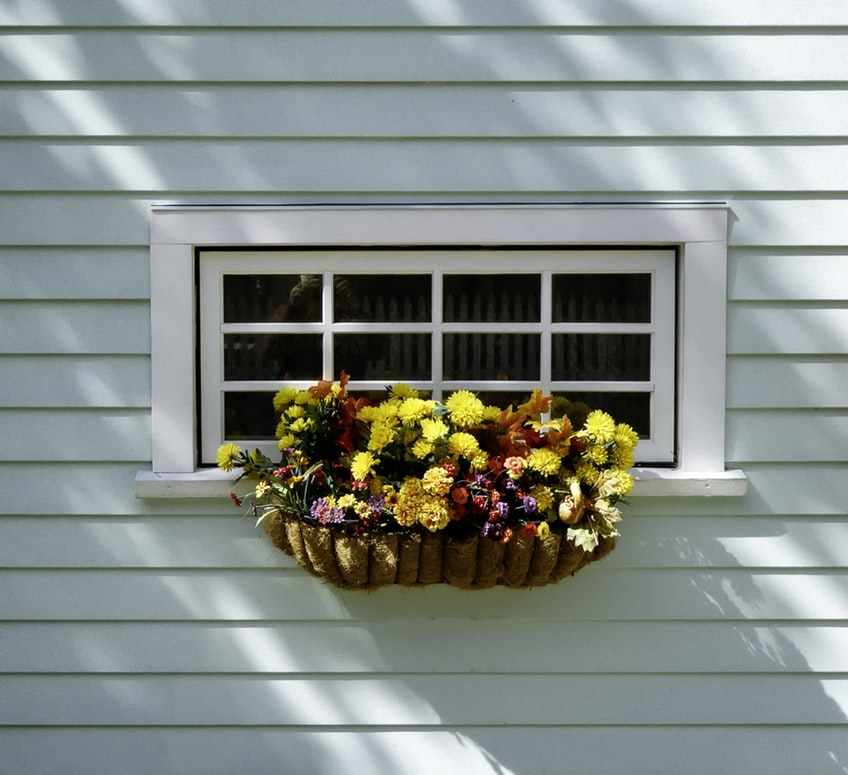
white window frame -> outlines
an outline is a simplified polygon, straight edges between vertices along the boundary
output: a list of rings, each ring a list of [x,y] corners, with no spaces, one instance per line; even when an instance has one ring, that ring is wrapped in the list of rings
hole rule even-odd
[[[156,205],[151,210],[151,279],[152,471],[140,471],[135,482],[138,497],[218,497],[229,492],[232,476],[216,470],[197,466],[195,251],[200,247],[312,247],[467,245],[476,247],[673,246],[678,252],[676,468],[636,469],[637,484],[632,495],[742,495],[748,483],[742,471],[725,471],[726,269],[727,207],[724,203],[664,203],[594,204],[557,205],[239,206]]]

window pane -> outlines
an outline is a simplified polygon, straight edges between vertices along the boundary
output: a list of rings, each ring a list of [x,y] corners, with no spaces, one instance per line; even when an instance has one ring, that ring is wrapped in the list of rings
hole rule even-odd
[[[310,334],[253,335],[243,334],[224,335],[224,379],[229,381],[236,380],[320,379],[322,375],[322,336]]]
[[[451,381],[476,380],[538,380],[540,376],[539,351],[540,334],[494,334],[472,333],[468,334],[443,334],[443,361],[444,379]]]
[[[334,282],[334,321],[339,322],[369,321],[374,322],[429,322],[432,318],[432,275],[336,275]]]
[[[258,440],[273,439],[277,423],[273,407],[273,392],[226,392],[223,397],[224,401],[224,422],[225,428],[224,437],[230,439],[254,439]]]
[[[651,322],[651,275],[646,273],[634,274],[557,274],[553,276],[553,295],[552,304],[553,322],[623,322],[628,323]]]
[[[445,275],[443,279],[443,319],[447,322],[540,322],[540,274],[519,275],[515,274],[495,275],[465,274],[461,275]]]
[[[553,334],[552,339],[552,379],[557,380],[617,380],[650,380],[651,335],[647,334]]]
[[[609,412],[617,422],[629,424],[641,437],[648,438],[650,433],[650,393],[570,392],[566,394],[555,393],[551,408],[551,417],[560,417],[565,414],[569,416],[575,429],[581,427],[588,413],[596,408]]]
[[[252,275],[225,275],[223,279],[224,285],[224,322],[319,322],[321,318],[321,275]]]
[[[431,372],[431,338],[429,334],[336,334],[334,338],[334,374],[338,374],[342,369],[355,380],[381,380],[388,384],[404,380],[429,380]]]

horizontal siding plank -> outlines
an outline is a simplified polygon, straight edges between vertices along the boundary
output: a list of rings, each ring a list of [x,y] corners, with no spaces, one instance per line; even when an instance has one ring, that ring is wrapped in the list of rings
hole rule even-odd
[[[150,354],[149,304],[136,302],[35,301],[13,302],[0,302],[0,353],[17,354]]]
[[[619,29],[611,33],[515,29],[507,31],[373,30],[198,30],[165,34],[157,30],[63,30],[46,34],[27,31],[5,36],[5,55],[0,62],[0,81],[79,81],[364,82],[517,82],[613,81],[618,82],[791,82],[838,83],[848,79],[844,36],[832,33],[712,34],[700,32],[645,32]]]
[[[149,461],[151,457],[150,416],[148,411],[113,409],[83,410],[70,410],[0,409],[0,437],[17,440],[15,444],[0,446],[0,460],[9,461],[71,462],[78,461]]]
[[[7,245],[71,246],[110,245],[143,247],[149,244],[149,210],[151,205],[162,200],[209,204],[232,202],[235,195],[228,195],[227,180],[222,180],[219,193],[169,192],[145,197],[123,193],[82,195],[53,192],[45,194],[0,194],[0,230]],[[848,201],[844,198],[805,198],[744,197],[713,193],[706,198],[729,199],[732,220],[729,237],[730,247],[781,246],[835,246],[843,249],[848,242]],[[476,188],[461,194],[445,192],[435,187],[431,190],[410,189],[407,182],[401,192],[370,193],[345,191],[313,192],[308,201],[318,204],[384,204],[389,194],[393,203],[467,203],[471,199],[481,201]],[[579,196],[581,192],[563,191],[554,194],[546,191],[533,194],[488,194],[483,197],[487,203],[558,202]],[[273,193],[251,195],[251,204],[304,204],[304,195],[277,191]],[[618,192],[617,200],[639,201],[662,196],[662,192],[643,192]],[[585,201],[607,201],[609,197],[585,194]]]
[[[144,26],[178,28],[184,26],[240,27],[245,26],[321,27],[352,26],[380,27],[407,26],[579,26],[595,27],[706,26],[761,26],[765,20],[770,27],[787,26],[848,24],[848,14],[839,0],[820,0],[813,4],[794,1],[775,5],[767,0],[738,0],[731,6],[699,3],[695,0],[632,0],[625,5],[609,0],[570,0],[566,3],[494,3],[489,0],[463,0],[461,7],[448,3],[399,3],[394,0],[369,0],[368,4],[340,2],[336,0],[280,0],[270,4],[264,0],[240,0],[236,6],[229,0],[215,0],[161,7],[157,5],[129,5],[108,0],[87,0],[82,5],[58,0],[44,0],[38,3],[22,3],[0,9],[0,26]]]
[[[646,676],[504,675],[409,675],[390,677],[313,678],[234,676],[171,676],[115,677],[98,676],[0,677],[0,725],[164,725],[187,726],[209,725],[362,726],[515,725],[532,726],[559,724],[605,725],[776,724],[845,724],[848,707],[848,679],[813,676]]]
[[[747,251],[738,251],[730,256],[728,262],[728,296],[730,300],[745,301],[842,301],[848,298],[848,256],[844,253],[820,255],[785,255]]]
[[[733,354],[779,354],[842,355],[848,352],[848,309],[841,307],[837,308],[739,303],[735,303],[728,306],[728,353]]]
[[[817,359],[813,356],[753,357],[736,356],[728,359],[728,387],[727,400],[729,408],[782,409],[833,408],[848,409],[848,391],[844,390],[848,382],[848,360],[842,356],[836,356],[829,360]]]
[[[284,85],[203,85],[183,86],[122,84],[60,89],[16,86],[0,89],[0,135],[20,136],[159,137],[350,137],[361,138],[376,137],[597,137],[610,139],[672,137],[824,137],[844,135],[848,116],[848,95],[845,91],[784,89],[653,87],[555,86],[479,84],[459,86],[397,85],[300,86]]]
[[[23,300],[48,299],[99,299],[116,300],[149,298],[149,255],[147,250],[114,248],[52,249],[0,249],[0,298]]]
[[[525,674],[556,673],[566,668],[571,673],[848,673],[848,629],[840,625],[779,624],[764,626],[723,622],[584,622],[539,620],[530,627],[507,627],[500,620],[456,619],[315,623],[308,622],[240,624],[169,622],[120,623],[50,622],[4,624],[0,665],[1,673],[128,673],[335,674],[480,672]],[[433,649],[433,643],[444,643],[452,655],[446,664],[444,649]],[[514,655],[532,653],[532,659],[516,659]],[[556,644],[556,648],[536,648],[540,644]]]
[[[672,145],[664,144],[612,146],[582,142],[507,140],[498,141],[336,140],[247,141],[149,140],[114,145],[17,141],[0,141],[0,165],[10,173],[1,181],[4,191],[23,191],[219,191],[224,184],[230,191],[270,191],[276,189],[311,191],[348,190],[371,191],[439,188],[446,191],[543,191],[564,190],[596,192],[648,189],[671,192],[748,190],[806,192],[843,191],[846,145]]]
[[[273,547],[240,509],[233,508],[231,516],[201,518],[176,515],[158,518],[100,517],[5,517],[0,520],[0,568],[256,568],[293,567],[293,561]],[[848,523],[838,518],[813,517],[785,518],[723,518],[717,506],[717,516],[631,517],[627,508],[621,530],[623,537],[616,550],[605,563],[605,567],[630,568],[710,567],[715,568],[834,568],[848,565]]]
[[[94,408],[99,407],[150,408],[150,358],[145,355],[125,356],[5,355],[0,357],[0,405],[7,407],[51,408],[60,404],[68,408]],[[61,386],[61,397],[57,393],[57,386]]]
[[[838,620],[848,618],[848,576],[826,572],[776,572],[744,570],[623,570],[598,564],[561,583],[529,592],[498,588],[474,595],[441,584],[419,589],[389,586],[373,594],[338,590],[296,568],[291,570],[210,571],[36,570],[5,570],[0,575],[5,592],[0,604],[0,618],[19,620],[176,620],[189,618],[228,621],[291,620],[386,619],[480,617],[514,621],[547,618],[609,620],[747,620],[775,619]]]
[[[775,410],[731,410],[727,416],[726,456],[738,463],[772,461],[791,462],[797,460],[829,462],[845,461],[848,456],[848,412],[841,410]]]
[[[264,728],[131,729],[119,728],[8,729],[0,731],[0,744],[11,772],[37,772],[43,775],[104,772],[134,775],[201,772],[212,775],[248,772],[252,775],[278,775],[282,772],[315,775],[350,771],[350,762],[356,762],[356,771],[376,775],[485,775],[497,772],[530,775],[562,775],[563,769],[596,775],[656,775],[658,770],[683,775],[800,775],[833,775],[848,761],[848,736],[843,725],[792,728],[755,726],[745,727],[569,727],[553,725],[548,728],[475,727],[466,725],[424,730],[319,730]]]

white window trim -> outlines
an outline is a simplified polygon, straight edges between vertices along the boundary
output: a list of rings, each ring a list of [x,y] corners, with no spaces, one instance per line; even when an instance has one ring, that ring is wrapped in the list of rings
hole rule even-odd
[[[140,471],[135,482],[138,497],[227,497],[234,475],[196,466],[197,424],[195,350],[195,251],[197,247],[416,246],[438,245],[501,246],[675,246],[680,250],[677,347],[678,369],[677,468],[636,469],[637,484],[632,495],[742,495],[748,482],[742,471],[725,471],[726,266],[727,206],[720,203],[641,203],[633,204],[356,206],[153,206],[151,213],[151,251],[152,471]]]

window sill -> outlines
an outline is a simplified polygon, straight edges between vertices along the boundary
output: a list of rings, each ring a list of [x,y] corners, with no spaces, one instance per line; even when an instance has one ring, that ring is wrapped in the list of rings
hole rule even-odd
[[[747,489],[747,478],[742,470],[714,472],[687,472],[670,469],[633,468],[636,483],[628,498],[641,497],[734,497],[744,495]],[[138,472],[135,481],[135,494],[137,498],[150,499],[169,498],[173,499],[190,498],[226,499],[236,487],[237,472],[227,473],[211,467],[188,473],[160,473],[144,470]],[[250,489],[250,485],[244,481],[236,488],[241,494]]]

